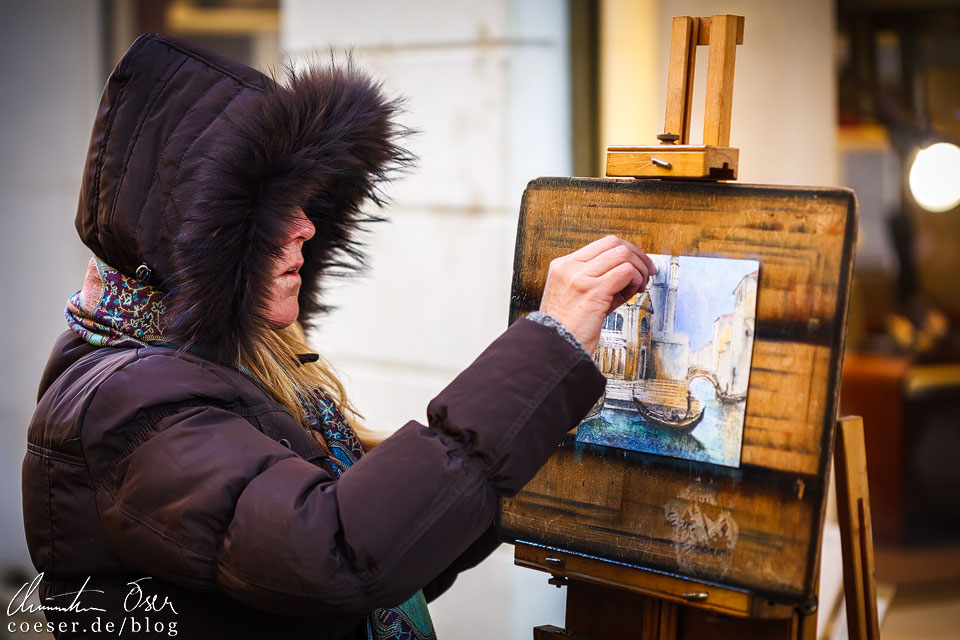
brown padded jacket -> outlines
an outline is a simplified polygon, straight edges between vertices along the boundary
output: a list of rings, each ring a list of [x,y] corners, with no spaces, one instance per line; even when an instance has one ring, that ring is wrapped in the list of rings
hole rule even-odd
[[[61,338],[48,365],[39,405],[31,423],[23,479],[25,520],[33,562],[45,576],[39,592],[45,598],[78,591],[89,578],[82,604],[106,611],[46,613],[49,621],[76,623],[64,637],[114,624],[175,622],[180,637],[347,638],[374,607],[399,604],[422,587],[430,598],[449,586],[457,572],[476,564],[496,547],[492,526],[499,496],[513,494],[526,483],[602,392],[604,380],[591,360],[551,328],[521,318],[428,405],[428,427],[411,421],[336,479],[312,437],[253,382],[235,370],[169,348],[95,349],[68,333]],[[141,593],[159,596],[151,611],[133,591],[132,582],[146,576]],[[50,599],[49,604],[68,607],[73,597]],[[167,597],[177,612],[161,606]]]
[[[81,238],[106,263],[165,291],[172,336],[192,348],[95,348],[68,331],[58,340],[44,373],[23,467],[23,507],[29,550],[42,579],[37,588],[59,637],[114,636],[151,630],[187,638],[351,638],[372,608],[399,604],[421,588],[432,598],[496,547],[493,525],[499,496],[514,494],[528,481],[603,391],[604,379],[588,356],[550,327],[520,318],[427,406],[428,425],[410,421],[337,479],[317,444],[289,414],[224,356],[244,347],[258,329],[256,309],[262,302],[261,259],[270,255],[282,228],[282,211],[301,205],[318,230],[305,247],[303,313],[317,311],[318,276],[353,255],[350,236],[377,181],[402,154],[391,144],[391,110],[373,85],[353,72],[311,75],[289,90],[273,87],[255,71],[181,40],[148,35],[135,42],[107,83],[92,137],[77,218]]]

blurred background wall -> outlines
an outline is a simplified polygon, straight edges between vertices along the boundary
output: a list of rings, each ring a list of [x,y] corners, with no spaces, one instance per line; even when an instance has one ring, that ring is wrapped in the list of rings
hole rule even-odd
[[[19,467],[25,448],[24,432],[35,402],[35,388],[52,341],[65,328],[62,313],[66,298],[79,287],[88,254],[71,227],[87,141],[100,90],[111,66],[140,31],[180,34],[254,66],[270,70],[347,50],[394,94],[408,97],[404,123],[418,131],[407,143],[420,160],[416,170],[389,188],[388,223],[377,226],[368,237],[372,266],[365,278],[331,283],[327,300],[338,307],[311,338],[342,374],[352,399],[372,425],[391,431],[410,419],[424,420],[426,403],[506,327],[517,213],[525,183],[541,175],[602,175],[603,149],[609,144],[652,143],[662,127],[671,16],[733,13],[746,16],[745,41],[737,53],[731,144],[741,149],[740,182],[854,186],[861,201],[861,253],[872,268],[859,281],[869,285],[851,325],[855,350],[880,343],[885,356],[910,361],[910,350],[891,342],[886,320],[896,315],[898,261],[887,237],[889,208],[901,201],[900,160],[881,120],[868,106],[876,91],[864,69],[909,47],[883,20],[903,15],[896,1],[812,0],[805,2],[667,0],[351,0],[38,0],[0,3],[0,43],[9,75],[2,99],[0,264],[4,267],[2,329],[3,383],[0,388],[0,566],[30,575],[20,516]],[[512,549],[505,545],[487,563],[467,574],[431,608],[442,638],[528,637],[534,624],[562,624],[564,592],[547,585],[545,575],[512,567]],[[956,295],[957,262],[940,259],[930,289]],[[706,51],[702,48],[694,103],[693,140],[701,133]],[[934,218],[938,251],[958,251],[957,225]],[[920,2],[921,7],[951,6],[949,2]],[[888,302],[873,310],[864,300]]]
[[[90,253],[79,240],[72,224],[79,193],[79,182],[96,108],[105,78],[105,57],[102,7],[98,3],[44,0],[26,3],[3,2],[0,20],[0,59],[5,60],[8,85],[0,94],[0,225],[0,269],[4,273],[0,303],[0,363],[0,488],[0,564],[6,571],[12,567],[29,568],[20,507],[20,466],[25,450],[26,427],[35,406],[38,381],[54,338],[66,328],[63,313],[66,298],[78,289]]]

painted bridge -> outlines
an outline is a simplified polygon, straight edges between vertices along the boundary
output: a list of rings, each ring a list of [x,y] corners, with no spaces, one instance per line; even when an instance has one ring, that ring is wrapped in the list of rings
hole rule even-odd
[[[746,394],[731,394],[721,386],[716,374],[712,370],[699,366],[690,366],[687,372],[687,378],[688,384],[697,378],[702,378],[707,380],[712,384],[716,391],[719,400],[731,402],[736,402],[745,399]]]

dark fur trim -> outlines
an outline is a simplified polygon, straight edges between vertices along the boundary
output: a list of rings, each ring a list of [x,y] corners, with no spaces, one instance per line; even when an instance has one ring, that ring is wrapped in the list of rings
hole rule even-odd
[[[299,301],[301,323],[326,308],[319,299],[321,274],[354,271],[363,265],[363,252],[356,232],[365,223],[381,219],[360,210],[366,201],[381,205],[379,185],[413,160],[397,143],[407,131],[395,122],[399,102],[386,99],[381,87],[349,63],[340,67],[332,63],[300,73],[288,71],[287,83],[270,85],[249,111],[230,119],[230,134],[222,140],[195,179],[198,200],[178,209],[182,216],[171,250],[172,274],[167,302],[167,324],[172,341],[199,348],[212,358],[233,363],[265,327],[261,314],[269,291],[271,258],[278,254],[293,208],[301,206],[316,228],[316,235],[304,245]]]

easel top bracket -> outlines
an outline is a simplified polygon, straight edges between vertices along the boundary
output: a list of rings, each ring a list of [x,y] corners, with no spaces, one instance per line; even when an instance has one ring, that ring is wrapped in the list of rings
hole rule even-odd
[[[715,15],[710,17],[674,16],[672,26],[664,132],[657,136],[662,144],[654,146],[610,146],[607,150],[606,176],[611,177],[660,178],[706,180],[734,180],[737,176],[739,149],[729,146],[736,45],[743,43],[744,16]],[[697,46],[709,46],[703,141],[702,145],[690,145],[690,122]]]

